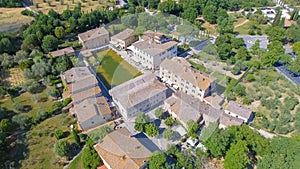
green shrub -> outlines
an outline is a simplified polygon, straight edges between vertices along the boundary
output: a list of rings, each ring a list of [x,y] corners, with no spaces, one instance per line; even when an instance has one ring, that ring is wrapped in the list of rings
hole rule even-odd
[[[175,121],[174,120],[172,117],[168,117],[167,119],[166,117],[165,124],[168,126],[172,126]]]
[[[286,97],[284,100],[284,104],[286,108],[290,110],[294,110],[295,106],[299,104],[299,100],[295,97],[293,96],[289,96],[291,97]]]
[[[64,138],[64,132],[61,130],[56,130],[54,134],[57,140],[59,140],[63,138]]]
[[[249,74],[246,76],[246,80],[249,82],[255,81],[255,76],[253,74]]]

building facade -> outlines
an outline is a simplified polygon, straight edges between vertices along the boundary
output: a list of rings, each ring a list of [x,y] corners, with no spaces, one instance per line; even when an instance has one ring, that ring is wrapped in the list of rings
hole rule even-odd
[[[103,46],[108,44],[110,39],[109,37],[109,33],[105,28],[101,27],[99,28],[93,29],[80,34],[78,34],[79,43],[83,46],[83,49],[91,49]]]
[[[177,47],[178,43],[174,41],[171,41],[167,39],[163,36],[161,34],[157,35],[155,33],[151,34],[148,30],[141,38],[140,40],[132,44],[133,45],[129,48],[133,51],[132,59],[140,63],[145,67],[149,69],[159,69],[159,66],[162,61],[166,59],[170,59],[176,56],[177,56]]]
[[[225,113],[230,116],[233,117],[239,118],[239,119],[243,120],[244,123],[247,123],[251,121],[253,117],[253,111],[248,108],[244,107],[233,101],[229,101],[229,102],[226,108],[225,109]]]
[[[136,36],[134,34],[134,30],[128,28],[123,31],[111,37],[111,43],[116,46],[125,49],[137,40]]]
[[[214,78],[191,67],[190,63],[185,60],[185,59],[177,57],[171,59],[167,59],[162,62],[160,66],[160,75],[161,80],[168,84],[173,86],[176,89],[201,100],[202,102],[204,98],[205,97],[209,95],[215,90],[216,82]]]
[[[142,112],[146,112],[155,108],[165,100],[167,95],[167,87],[160,83],[154,74],[150,73],[146,73],[142,75],[113,88],[109,92],[114,102],[117,106],[119,108],[120,112],[124,118],[128,119],[136,116]]]

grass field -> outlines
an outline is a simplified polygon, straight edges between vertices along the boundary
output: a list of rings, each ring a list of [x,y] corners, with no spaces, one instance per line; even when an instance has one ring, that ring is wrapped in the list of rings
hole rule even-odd
[[[17,32],[20,27],[24,24],[29,23],[34,20],[34,18],[27,16],[22,15],[21,12],[22,10],[23,12],[24,8],[0,8],[0,32],[5,32],[9,31],[13,32]]]
[[[84,169],[84,166],[83,168],[81,157],[82,157],[82,153],[80,153],[70,164],[68,168],[69,169]]]
[[[7,81],[9,82],[11,86],[16,86],[21,85],[24,81],[25,83],[25,80],[22,70],[18,68],[11,68],[8,73],[3,76],[5,76]]]
[[[48,97],[45,89],[42,93],[37,94],[39,99],[41,100],[40,102],[36,103],[32,100],[33,94],[31,94],[27,92],[20,95],[12,99],[14,100],[12,101],[9,97],[0,100],[0,104],[2,108],[3,107],[9,110],[13,110],[12,107],[13,101],[15,102],[18,102],[25,106],[29,108],[27,114],[32,117],[37,111],[37,110],[42,109],[45,111],[48,111],[51,107],[53,103]]]
[[[235,32],[241,35],[248,35],[249,27],[251,23],[249,22],[246,23],[240,26],[234,28],[234,32]],[[269,26],[270,25],[259,25],[257,26],[261,29],[262,35],[265,35],[266,34],[265,31]]]
[[[138,71],[138,70],[128,63],[116,53],[112,50],[110,49],[97,53],[97,59],[100,63],[100,65],[99,65],[94,68],[99,75],[105,82],[107,87],[110,88],[114,86],[118,85],[127,81],[142,74],[142,73]]]
[[[48,11],[52,9],[60,13],[64,10],[70,8],[68,9],[73,9],[79,4],[77,3],[81,3],[82,11],[85,12],[89,12],[92,10],[103,8],[106,8],[114,5],[113,1],[109,2],[107,1],[109,0],[99,0],[99,2],[96,0],[62,0],[63,2],[63,4],[62,5],[60,1],[52,0],[50,0],[50,6],[48,3],[49,0],[48,0],[44,2],[44,0],[33,0],[34,5],[36,3],[38,4],[38,8],[36,8],[36,5],[31,6],[31,8],[37,11],[41,11],[44,13],[48,13]]]
[[[57,140],[52,134],[57,130],[62,130],[65,132],[70,132],[69,126],[76,122],[65,114],[60,114],[46,120],[34,127],[27,133],[28,143],[28,150],[29,150],[27,158],[22,162],[22,168],[26,168],[37,169],[43,168],[60,169],[62,168],[62,162],[65,162],[65,160],[57,156],[53,151],[53,147]],[[62,139],[70,142],[71,143],[75,143],[71,133],[65,138]]]

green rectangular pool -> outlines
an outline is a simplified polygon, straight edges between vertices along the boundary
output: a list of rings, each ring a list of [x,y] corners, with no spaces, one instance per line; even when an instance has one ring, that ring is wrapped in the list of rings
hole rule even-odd
[[[99,76],[106,86],[109,89],[115,86],[123,83],[138,76],[142,74],[141,72],[124,60],[124,59],[111,49],[107,49],[109,50],[102,51],[98,53],[97,54],[97,59],[100,63],[100,64],[94,67],[94,68]]]

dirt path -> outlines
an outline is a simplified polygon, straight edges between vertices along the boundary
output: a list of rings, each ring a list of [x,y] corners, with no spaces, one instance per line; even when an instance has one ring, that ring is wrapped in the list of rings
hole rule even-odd
[[[234,26],[234,28],[240,27],[241,26],[247,23],[248,22],[250,21],[248,19]]]

